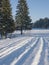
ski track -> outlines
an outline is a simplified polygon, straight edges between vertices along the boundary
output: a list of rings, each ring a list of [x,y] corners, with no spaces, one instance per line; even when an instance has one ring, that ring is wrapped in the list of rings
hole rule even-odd
[[[0,49],[0,53],[7,50],[9,48],[16,45],[16,42],[18,45],[17,41],[18,42],[22,41],[26,39],[26,36],[25,38],[21,38],[16,40],[14,39],[16,41],[13,41],[13,39],[8,42],[7,42],[6,46],[5,46]]]
[[[40,45],[41,43],[39,50],[36,55],[34,59],[32,64],[30,65],[38,65],[39,61],[41,55],[40,55],[42,51],[43,45],[43,40],[44,39],[40,38],[40,42],[41,40]]]
[[[8,39],[3,41],[3,42],[2,41],[0,43],[1,48],[0,49],[1,51],[0,52],[4,52],[2,50],[7,49],[8,47],[11,47],[12,45],[15,45],[15,43],[21,40],[21,41],[27,37],[21,38],[18,39],[18,38],[14,38],[14,39]],[[7,47],[7,48],[6,48]]]
[[[27,53],[24,54],[15,65],[20,65],[18,64],[22,65],[23,65],[23,64],[25,61],[29,56],[37,45],[39,40],[39,38],[34,44],[36,45],[32,46],[31,47],[27,52]]]
[[[1,53],[0,54],[0,58],[1,58],[9,54],[15,50],[21,47],[26,44],[28,42],[31,38],[28,39],[27,37],[24,41],[20,41],[17,43],[15,44],[18,44],[9,48],[5,51]],[[25,43],[25,44],[24,44],[24,43]]]
[[[31,65],[32,62],[36,54],[39,49],[40,45],[39,42],[40,44],[40,40],[39,40],[37,45],[34,49],[29,56],[25,61],[23,64],[24,65]]]
[[[46,47],[45,52],[45,65],[49,65],[49,43],[47,39],[43,39],[45,40]]]
[[[26,46],[28,46],[28,42],[27,42],[27,44],[25,45],[22,48],[19,48],[18,50],[15,51],[10,55],[8,57],[5,57],[5,58],[1,59],[2,61],[0,61],[2,65],[2,62],[4,62],[5,63],[6,61],[9,61],[7,59],[10,58],[10,56],[11,56],[11,59],[8,59],[11,60],[12,59],[12,55],[14,56],[13,54],[18,55],[19,56],[20,53],[24,51],[23,49],[24,49],[25,47],[27,48]],[[30,39],[30,37],[28,41],[30,40],[29,44],[31,42],[31,39],[33,40],[32,38]],[[20,52],[20,51],[22,51]],[[36,40],[36,39],[35,39]],[[26,42],[25,43],[26,43]],[[16,53],[16,54],[15,54]],[[5,61],[5,62],[4,61]]]
[[[28,45],[30,46],[17,58],[15,58],[15,59],[11,64],[11,65],[15,65],[18,61],[19,62],[20,59],[28,52],[31,48],[32,47],[36,44],[37,40],[34,42],[34,43],[32,42],[34,41],[30,42],[34,44]],[[20,61],[20,63],[21,63],[21,62]]]
[[[44,38],[46,37],[19,37],[21,38],[17,38],[2,40],[0,42],[0,65],[49,65],[49,37]],[[16,41],[16,39],[17,39],[17,40]]]

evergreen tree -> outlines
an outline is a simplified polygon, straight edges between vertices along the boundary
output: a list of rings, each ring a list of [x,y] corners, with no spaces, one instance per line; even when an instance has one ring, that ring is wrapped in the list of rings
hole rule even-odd
[[[14,26],[15,28],[14,23],[14,21],[12,17],[11,7],[10,2],[10,0],[2,0],[2,4],[3,14],[3,20],[2,24],[3,30],[2,31],[2,35],[7,35],[5,34],[10,33],[14,31]]]
[[[3,21],[3,11],[2,4],[2,0],[0,0],[0,34],[2,34],[3,28],[3,23],[2,25]]]
[[[30,24],[31,24],[31,20],[29,15],[28,8],[26,1],[27,0],[18,0],[18,2],[16,14],[16,20],[17,26],[19,26],[21,31],[21,35],[23,30],[24,29],[28,29]]]
[[[45,17],[47,18],[42,19],[42,18],[35,22],[33,26],[33,28],[38,28],[45,29],[49,29],[49,18]]]

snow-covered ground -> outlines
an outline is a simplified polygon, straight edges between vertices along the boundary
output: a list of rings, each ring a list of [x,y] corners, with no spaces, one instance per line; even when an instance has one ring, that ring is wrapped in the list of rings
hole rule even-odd
[[[49,31],[48,29],[47,33],[45,29],[45,31],[42,30],[38,31],[34,30],[36,31],[31,30],[29,31],[25,31],[27,32],[23,33],[22,37],[19,33],[21,32],[17,31],[19,32],[16,31],[13,33],[11,38],[7,38],[7,39],[0,40],[0,65],[49,65],[49,33],[48,35]]]

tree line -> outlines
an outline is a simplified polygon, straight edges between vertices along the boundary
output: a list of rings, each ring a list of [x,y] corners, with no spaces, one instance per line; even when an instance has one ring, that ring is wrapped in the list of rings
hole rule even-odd
[[[31,18],[30,18],[27,4],[26,0],[18,0],[17,9],[16,9],[15,22],[13,19],[12,12],[11,3],[10,5],[10,0],[0,0],[0,32],[1,36],[6,36],[8,34],[6,33],[11,33],[15,30],[17,29],[21,30],[21,35],[24,28],[25,29],[31,29],[32,25],[31,24]]]
[[[33,22],[33,28],[44,29],[49,29],[49,18],[45,17],[47,18],[42,19],[42,17],[39,21],[38,19],[34,24]]]

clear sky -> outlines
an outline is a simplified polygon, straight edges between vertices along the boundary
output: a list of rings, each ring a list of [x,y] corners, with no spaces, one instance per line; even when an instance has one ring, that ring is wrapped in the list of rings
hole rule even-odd
[[[49,0],[26,0],[29,8],[29,12],[30,14],[29,15],[31,16],[32,22],[34,22],[39,19],[42,18],[48,17],[49,19]],[[18,1],[19,0],[11,0],[12,12],[13,16],[15,16],[16,12],[16,8]]]

